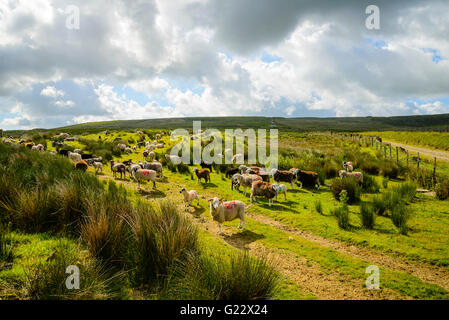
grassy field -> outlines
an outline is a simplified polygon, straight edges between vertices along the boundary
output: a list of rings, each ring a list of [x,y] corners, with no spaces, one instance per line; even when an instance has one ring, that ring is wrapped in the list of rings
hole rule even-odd
[[[384,132],[369,132],[363,133],[367,135],[378,136],[385,140],[402,143],[410,145],[429,148],[437,150],[449,151],[449,133],[445,132],[409,132],[387,131]]]
[[[180,173],[165,164],[164,179],[157,183],[157,191],[151,190],[151,184],[143,184],[143,190],[138,190],[136,183],[127,178],[114,180],[127,191],[129,201],[135,206],[142,201],[152,206],[163,199],[175,203],[180,212],[183,207],[179,190],[183,187],[196,190],[200,196],[200,205],[190,207],[187,217],[198,229],[198,252],[205,257],[219,253],[227,257],[243,252],[268,262],[279,276],[279,286],[271,299],[449,299],[449,202],[438,200],[433,195],[417,194],[403,204],[408,217],[404,235],[391,217],[398,207],[392,207],[382,214],[375,214],[374,228],[368,229],[361,222],[361,204],[373,205],[375,199],[398,192],[397,187],[416,182],[407,168],[395,167],[394,161],[384,160],[380,154],[368,146],[359,146],[338,136],[323,134],[302,134],[290,132],[281,134],[279,163],[282,168],[298,167],[318,172],[322,181],[320,190],[296,187],[288,192],[286,202],[281,195],[271,208],[264,199],[260,199],[248,209],[247,228],[243,231],[237,229],[238,221],[225,223],[222,237],[217,234],[218,226],[210,217],[208,199],[215,196],[228,200],[242,200],[249,205],[249,196],[231,189],[230,180],[215,168],[209,184],[198,183],[192,172],[194,166],[189,166],[186,172]],[[53,233],[32,233],[13,229],[8,235],[13,245],[14,262],[5,271],[0,267],[0,290],[4,298],[28,298],[32,290],[26,286],[26,271],[44,262],[62,241],[74,251],[73,256],[88,266],[92,261],[91,248],[69,234]],[[333,212],[344,205],[336,199],[332,191],[343,159],[354,162],[357,169],[362,168],[368,181],[361,191],[360,200],[348,206],[349,227],[343,229]],[[124,292],[115,292],[107,298],[136,299],[174,298],[174,293],[145,286],[129,284]],[[120,130],[107,136],[96,133],[83,135],[81,140],[68,143],[75,148],[85,148],[100,137],[107,144],[115,144],[119,139],[133,144],[141,138],[133,131]],[[380,270],[380,290],[370,290],[365,287],[366,267],[376,265]],[[136,153],[124,155],[111,150],[111,156],[115,161],[142,160],[142,147]],[[106,163],[103,174],[96,176],[105,186],[113,180],[111,171]],[[167,143],[166,148],[157,150],[159,161],[172,145],[167,135],[161,139]],[[174,282],[176,286],[192,276],[187,273]],[[94,289],[91,298],[101,297],[104,290]],[[95,176],[93,169],[89,169],[86,176]],[[39,239],[45,239],[38,245],[32,244]],[[176,297],[184,297],[177,290]],[[48,150],[54,149],[48,143]],[[322,210],[317,210],[318,202]]]

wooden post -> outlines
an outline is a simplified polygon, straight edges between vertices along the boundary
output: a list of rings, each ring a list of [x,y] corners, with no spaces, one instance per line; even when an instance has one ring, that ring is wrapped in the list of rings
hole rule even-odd
[[[408,150],[406,150],[407,158],[407,168],[409,165],[409,155]]]
[[[419,169],[420,164],[420,160],[419,153],[418,151],[417,162],[417,169]]]
[[[434,161],[433,176],[433,182],[435,185],[436,181],[436,157],[434,157]]]
[[[396,158],[398,164],[399,162],[399,149],[397,145],[396,147]]]
[[[390,161],[392,158],[392,151],[391,144],[389,144],[390,157]]]
[[[384,156],[386,159],[387,155],[387,149],[385,145],[384,147]]]

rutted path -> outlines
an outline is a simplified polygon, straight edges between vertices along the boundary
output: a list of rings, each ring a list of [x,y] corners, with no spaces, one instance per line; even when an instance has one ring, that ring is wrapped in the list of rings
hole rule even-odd
[[[395,147],[397,146],[400,147],[404,148],[408,150],[416,153],[419,152],[421,156],[426,156],[433,159],[435,157],[439,160],[449,162],[449,152],[420,147],[410,145],[396,142],[387,140],[383,140],[384,143],[388,143]]]

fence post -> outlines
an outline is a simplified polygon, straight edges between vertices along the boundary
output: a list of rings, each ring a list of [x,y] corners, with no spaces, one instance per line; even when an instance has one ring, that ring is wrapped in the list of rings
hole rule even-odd
[[[435,185],[436,182],[436,157],[434,157],[434,161],[433,176],[433,181]]]
[[[384,146],[384,157],[387,158],[387,155],[386,146]]]
[[[399,153],[398,147],[397,145],[396,148],[396,158],[398,165],[399,163],[399,154],[398,151]]]
[[[390,161],[392,158],[392,153],[391,144],[389,144],[390,157]]]
[[[419,169],[420,164],[420,160],[419,153],[418,151],[417,162],[417,169]]]
[[[409,165],[409,155],[408,150],[406,150],[407,158],[407,168]]]

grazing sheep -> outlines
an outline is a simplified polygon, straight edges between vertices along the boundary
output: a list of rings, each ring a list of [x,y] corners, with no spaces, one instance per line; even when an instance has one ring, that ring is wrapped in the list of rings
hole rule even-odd
[[[162,144],[158,144],[157,143],[156,148],[160,149],[164,148],[165,144],[166,143],[160,143]]]
[[[179,164],[183,161],[182,160],[179,156],[175,155],[173,155],[165,154],[165,157],[167,161],[172,163],[175,164]]]
[[[129,147],[127,147],[124,149],[124,153],[128,153],[128,154],[133,152],[133,150]]]
[[[75,162],[78,162],[82,160],[82,158],[80,154],[68,151],[67,156],[68,154],[69,159]]]
[[[95,162],[100,162],[101,164],[102,160],[102,157],[101,156],[97,158],[82,159],[85,160],[88,164],[89,166],[93,166],[94,161]]]
[[[261,196],[265,197],[268,201],[269,206],[271,206],[273,202],[273,199],[276,195],[277,194],[272,184],[267,182],[261,181],[255,181],[252,183],[251,190],[250,201],[252,202],[256,200],[255,196]]]
[[[353,171],[353,163],[351,162],[343,161],[343,167],[346,171],[351,172]]]
[[[278,194],[282,193],[283,195],[284,193],[284,199],[286,202],[287,198],[286,196],[287,192],[287,188],[285,184],[278,184],[276,183],[272,184],[273,188],[276,193],[276,200],[277,202]]]
[[[260,176],[252,174],[237,174],[239,173],[232,175],[231,188],[233,190],[234,186],[238,192],[239,190],[239,186],[242,186],[244,189],[244,194],[246,197],[246,189],[247,187],[251,187],[253,182],[256,181],[262,181],[262,179]]]
[[[163,176],[163,167],[161,163],[157,161],[154,161],[150,163],[149,163],[145,161],[139,165],[142,167],[140,168],[144,169],[148,169],[156,171],[159,177],[162,178]]]
[[[127,163],[127,170],[131,175],[133,171],[136,168],[141,169],[141,168],[140,164],[133,163],[129,163],[128,165]],[[125,162],[124,164],[126,165]]]
[[[281,182],[287,182],[291,184],[291,188],[293,189],[294,188],[293,184],[297,179],[293,172],[275,169],[272,169],[271,173],[272,173],[274,181],[278,183]]]
[[[33,149],[31,148],[35,145],[34,144],[33,142],[28,142],[30,143],[26,143],[26,147],[30,149]]]
[[[298,169],[296,169],[293,173],[297,181],[299,181],[301,185],[300,184],[301,189],[304,185],[306,186],[317,187],[318,191],[320,189],[320,185],[318,173],[309,171],[305,171]]]
[[[212,168],[212,164],[206,162],[202,160],[200,164],[201,168],[204,169],[209,169],[211,173],[212,172],[213,172]]]
[[[360,172],[348,172],[345,170],[340,170],[339,172],[339,176],[340,178],[349,177],[353,177],[357,181],[361,183],[363,183],[363,174]]]
[[[119,144],[117,145],[119,149],[123,152],[127,147],[125,144]]]
[[[201,181],[201,179],[205,179],[205,183],[210,183],[210,172],[206,169],[202,169],[194,168],[193,171],[196,175],[198,179],[198,183],[202,182]]]
[[[132,164],[133,163],[132,159],[127,160],[122,162],[125,166],[128,166]]]
[[[65,150],[59,150],[59,153],[60,155],[68,157],[68,153],[71,151]]]
[[[156,134],[155,137],[156,140],[160,140],[161,138],[161,134]]]
[[[150,150],[149,152],[149,150],[145,149],[142,154],[143,154],[143,158],[146,159],[149,155]]]
[[[156,153],[152,151],[148,154],[149,161],[154,161],[155,157],[156,157]]]
[[[101,172],[99,171],[103,172],[103,166],[102,162],[95,162],[97,161],[93,162],[93,166],[95,170],[95,173],[98,174],[98,172]]]
[[[92,154],[84,153],[82,154],[81,155],[82,159],[85,160],[93,158],[94,155]]]
[[[120,174],[120,179],[122,179],[124,174],[124,178],[126,178],[126,166],[122,163],[115,163],[115,161],[113,160],[110,161],[111,170],[113,173],[114,178],[116,178],[116,173],[119,172]]]
[[[140,181],[143,180],[148,181],[152,181],[153,183],[153,189],[156,189],[156,186],[157,172],[153,170],[143,169],[141,169],[137,167],[135,167],[132,172],[132,176],[138,183],[138,187],[140,190]]]
[[[192,201],[195,199],[197,200],[197,204],[199,207],[199,198],[195,190],[192,190],[188,191],[184,188],[183,187],[180,191],[181,194],[182,192],[184,202],[185,204],[185,211],[188,211],[188,207],[190,206]]]
[[[81,149],[74,149],[74,151],[72,152],[81,154],[82,150],[81,152]]]
[[[219,228],[218,234],[222,234],[221,228],[221,224],[226,221],[231,221],[239,217],[240,221],[238,227],[239,229],[243,221],[242,230],[246,229],[245,228],[245,210],[249,208],[250,206],[245,207],[245,205],[242,201],[236,200],[231,201],[227,202],[222,202],[222,200],[216,197],[212,198],[214,199],[209,199],[210,205],[210,213],[213,220],[218,222]]]
[[[88,169],[88,165],[86,161],[82,160],[81,160],[75,163],[75,169],[85,171]]]
[[[239,168],[227,168],[226,171],[226,178],[230,178],[231,177],[235,174],[239,172]]]

